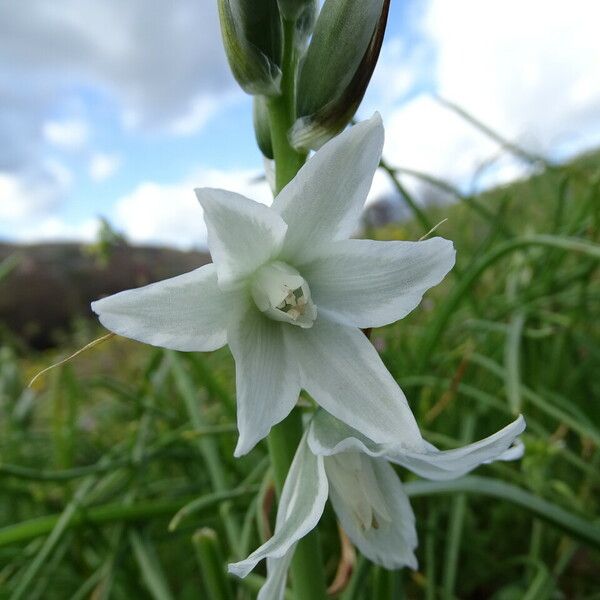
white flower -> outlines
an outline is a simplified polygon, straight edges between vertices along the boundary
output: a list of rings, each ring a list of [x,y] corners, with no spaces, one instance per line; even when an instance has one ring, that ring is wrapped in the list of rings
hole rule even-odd
[[[403,466],[420,475],[437,481],[460,477],[480,464],[497,460],[513,460],[522,456],[522,445],[514,440],[526,427],[522,416],[498,432],[478,442],[454,450],[442,451],[427,443],[421,452],[408,451],[397,445],[377,444],[342,423],[321,409],[316,414],[300,444],[286,480],[278,509],[274,536],[244,560],[230,565],[229,571],[243,578],[263,559],[267,558],[267,578],[257,600],[282,600],[289,566],[297,542],[317,525],[329,497],[339,520],[350,539],[369,560],[391,570],[405,566],[417,569],[417,561],[414,553],[417,543],[414,515],[407,496],[390,462]]]
[[[383,148],[383,128],[379,114],[334,138],[315,154],[268,207],[231,192],[205,188],[196,190],[206,221],[209,246],[214,263],[191,272],[135,290],[125,291],[91,304],[104,326],[119,334],[154,345],[185,351],[212,351],[228,343],[236,362],[236,372],[239,439],[235,455],[245,454],[293,409],[301,387],[333,415],[379,442],[393,441],[400,435],[407,447],[419,448],[422,442],[417,426],[403,394],[359,328],[383,326],[400,319],[416,307],[426,289],[439,283],[455,263],[452,243],[439,237],[421,242],[383,242],[347,239],[355,229]]]

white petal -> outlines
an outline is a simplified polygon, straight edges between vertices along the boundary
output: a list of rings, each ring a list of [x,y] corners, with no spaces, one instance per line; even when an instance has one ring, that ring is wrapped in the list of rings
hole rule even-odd
[[[272,426],[284,419],[292,409],[297,401],[300,390],[298,370],[292,357],[287,353],[284,343],[281,323],[270,319],[261,314],[256,307],[251,306],[237,323],[231,326],[228,331],[228,340],[236,365],[237,411],[237,418],[240,435],[234,456],[241,456],[251,450],[255,444],[268,434]]]
[[[280,558],[267,558],[267,576],[265,582],[258,593],[257,600],[283,600],[285,594],[288,572],[295,548],[295,544]]]
[[[496,433],[482,440],[457,449],[441,451],[431,444],[425,442],[421,451],[412,451],[401,446],[402,440],[398,438],[398,443],[377,444],[354,429],[336,419],[325,411],[321,409],[312,419],[308,434],[308,443],[314,453],[325,456],[330,456],[349,451],[358,451],[374,458],[383,457],[414,472],[423,477],[438,480],[447,480],[459,477],[481,464],[501,460],[514,460],[520,458],[523,452],[523,445],[517,437],[525,428],[525,421],[521,415],[515,421]]]
[[[325,144],[300,170],[296,176],[280,193],[273,202],[273,208],[279,212],[289,227],[281,257],[292,264],[300,264],[317,255],[321,246],[331,240],[347,238],[356,229],[360,214],[381,156],[384,134],[380,116],[377,112],[370,120],[357,124]]]
[[[100,322],[108,329],[120,335],[153,345],[183,351],[207,351],[216,349],[226,344],[226,328],[229,322],[238,318],[246,299],[238,292],[224,292],[219,289],[214,265],[210,264],[188,273],[139,288],[121,292],[91,303],[92,310],[99,316]]]
[[[525,430],[525,419],[520,415],[516,420],[499,431],[490,436],[479,441],[456,449],[441,451],[427,443],[426,453],[418,453],[399,450],[386,453],[388,459],[408,469],[425,478],[436,480],[447,480],[459,477],[470,471],[481,464],[491,462],[496,459],[504,460],[518,458],[521,451],[519,441],[515,449],[511,448],[515,438]]]
[[[388,569],[394,569],[406,566],[417,569],[417,561],[414,553],[417,543],[414,514],[398,477],[391,466],[383,459],[375,459],[360,455],[370,464],[370,471],[374,474],[377,496],[383,499],[391,518],[382,518],[374,511],[374,526],[363,528],[354,513],[352,505],[347,501],[352,495],[351,490],[339,489],[334,482],[336,478],[330,474],[336,467],[336,461],[343,460],[349,454],[341,454],[337,456],[325,458],[326,471],[330,479],[330,489],[329,496],[339,521],[351,540],[369,560]],[[374,497],[376,490],[372,490]]]
[[[336,418],[325,410],[321,409],[316,412],[311,422],[308,430],[307,441],[313,453],[324,456],[332,456],[342,453],[359,452],[375,458],[384,456],[393,447],[393,443],[379,444],[365,436],[360,432]]]
[[[243,561],[229,565],[229,571],[243,578],[264,558],[282,558],[293,549],[294,544],[313,529],[317,524],[323,512],[328,495],[328,483],[322,457],[314,455],[309,449],[305,435],[300,443],[285,482],[278,508],[274,536]]]
[[[524,455],[525,447],[521,439],[517,438],[513,443],[506,451],[499,455],[494,459],[489,460],[484,462],[489,463],[496,461],[512,461],[521,459]]]
[[[289,354],[298,361],[302,387],[322,406],[334,416],[360,431],[373,440],[380,443],[402,440],[406,448],[421,449],[423,441],[413,415],[402,391],[385,367],[375,349],[360,330],[335,323],[324,318],[322,311],[311,329],[302,329],[290,326],[284,328],[285,338]]]
[[[420,242],[355,240],[347,240],[335,242],[325,249],[322,256],[302,267],[302,274],[308,281],[314,301],[319,308],[324,308],[340,322],[362,328],[383,326],[403,318],[418,305],[425,291],[439,283],[454,265],[455,253],[452,242],[439,237]]]
[[[219,286],[226,287],[234,285],[255,271],[258,267],[275,257],[280,249],[286,232],[287,226],[277,212],[266,206],[235,193],[213,188],[200,188],[195,190],[197,197],[203,208],[208,235],[208,245],[217,270]]]

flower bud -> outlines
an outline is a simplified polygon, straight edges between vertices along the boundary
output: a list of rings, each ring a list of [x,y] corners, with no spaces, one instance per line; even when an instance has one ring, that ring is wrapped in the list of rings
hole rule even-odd
[[[354,115],[363,97],[378,59],[385,31],[390,0],[326,0],[317,21],[312,38],[299,72],[296,105],[297,118],[290,133],[290,141],[296,149],[317,149],[345,128]]]
[[[318,0],[277,0],[282,17],[286,20],[295,21],[307,10],[314,11],[318,3]]]
[[[250,94],[261,94],[269,96],[280,95],[282,48],[283,39],[282,26],[277,0],[218,0],[219,15],[224,46],[230,67],[235,78],[244,91]]]
[[[253,122],[257,144],[264,157],[270,159],[274,158],[268,110],[266,97],[261,95],[257,95],[253,97]]]

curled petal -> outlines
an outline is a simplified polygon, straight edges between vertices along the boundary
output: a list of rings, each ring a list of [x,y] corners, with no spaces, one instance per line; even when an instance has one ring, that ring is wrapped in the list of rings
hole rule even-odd
[[[99,316],[100,322],[108,329],[120,335],[153,345],[181,351],[208,351],[217,349],[226,343],[226,328],[231,321],[237,319],[243,309],[244,299],[239,292],[224,292],[218,288],[215,266],[210,264],[188,273],[139,288],[121,292],[91,303],[92,310]]]
[[[479,465],[497,460],[513,460],[522,456],[522,444],[516,438],[525,430],[525,420],[521,415],[513,422],[494,434],[474,443],[456,449],[441,451],[434,446],[426,442],[420,451],[403,448],[398,444],[377,444],[358,431],[349,427],[323,411],[319,411],[312,420],[308,435],[308,442],[313,452],[325,456],[330,456],[349,451],[358,451],[375,458],[382,457],[406,468],[425,478],[437,480],[447,480],[459,477],[470,471]]]
[[[280,559],[293,550],[294,544],[313,529],[317,524],[323,512],[328,495],[328,483],[322,457],[313,454],[307,444],[305,435],[301,441],[287,476],[282,493],[278,509],[274,536],[244,560],[229,565],[229,571],[243,578],[264,558]]]
[[[515,421],[490,436],[471,444],[456,449],[441,451],[428,443],[426,452],[422,453],[396,451],[388,452],[386,456],[389,460],[406,468],[423,477],[434,480],[447,480],[459,477],[472,470],[481,464],[491,462],[495,460],[512,460],[522,455],[522,445],[518,441],[516,446],[512,446],[516,439],[524,430],[526,425],[523,417],[519,416]]]

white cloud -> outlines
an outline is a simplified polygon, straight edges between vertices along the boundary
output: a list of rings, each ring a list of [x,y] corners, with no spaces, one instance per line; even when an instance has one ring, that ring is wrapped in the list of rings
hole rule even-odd
[[[134,243],[156,243],[180,247],[186,249],[194,247],[206,248],[206,229],[201,208],[193,191],[194,187],[206,187],[219,188],[238,193],[267,205],[272,204],[272,193],[266,181],[260,172],[249,170],[234,170],[202,169],[184,182],[172,185],[162,185],[151,182],[142,183],[132,192],[118,201],[110,219],[117,229],[124,232],[128,240]],[[394,191],[385,172],[377,171],[367,200],[368,204],[387,196]]]
[[[218,98],[214,96],[200,95],[191,100],[187,111],[180,116],[173,119],[168,127],[168,131],[175,135],[187,136],[192,134],[203,128],[206,123],[221,110],[230,103],[229,98]],[[234,98],[237,99],[239,95],[235,94]]]
[[[386,125],[386,156],[390,162],[448,179],[468,190],[475,180],[475,188],[502,183],[525,173],[525,166],[509,155],[498,161],[499,146],[458,116],[432,99],[425,90],[415,93],[423,85],[462,107],[507,138],[534,152],[556,157],[564,157],[600,144],[600,79],[596,75],[600,44],[597,27],[600,17],[600,4],[581,0],[573,0],[567,8],[559,1],[479,0],[429,0],[416,18],[414,26],[421,29],[421,42],[411,50],[399,39],[391,39],[375,74],[373,95],[368,97],[365,113],[373,108],[372,99],[380,101]],[[418,80],[426,66],[428,81]],[[490,166],[480,173],[479,168],[490,160]]]
[[[41,163],[43,168],[15,173],[7,171],[0,171],[0,218],[4,225],[16,230],[25,227],[38,219],[46,217],[57,205],[62,195],[66,193],[72,183],[72,174],[63,164],[55,160],[49,159]]]
[[[386,122],[386,141],[384,155],[396,166],[400,166],[452,179],[456,181],[463,181],[471,175],[485,159],[497,152],[497,145],[479,132],[465,123],[460,117],[444,108],[428,95],[420,95],[390,114]]]
[[[89,137],[89,127],[85,121],[78,119],[70,119],[61,121],[47,121],[43,126],[43,133],[45,140],[55,146],[69,150],[79,150],[87,144]]]
[[[117,229],[124,232],[128,240],[134,243],[157,243],[183,248],[206,247],[206,232],[202,211],[193,191],[194,187],[211,187],[222,188],[240,193],[260,202],[269,204],[272,199],[266,180],[257,180],[257,172],[243,170],[237,171],[203,170],[185,182],[172,185],[163,185],[152,182],[141,183],[129,194],[118,201],[112,215],[111,220]]]
[[[121,160],[119,156],[115,154],[96,153],[90,158],[89,167],[89,174],[92,180],[96,182],[101,182],[113,176],[119,168],[121,164]]]
[[[161,125],[188,112],[191,102],[203,93],[209,96],[230,89],[233,81],[226,64],[217,17],[216,3],[182,0],[172,3],[161,0],[131,0],[125,3],[118,0],[65,0],[49,3],[45,0],[30,0],[26,3],[0,5],[0,72],[13,74],[29,83],[29,93],[46,94],[48,105],[77,86],[85,85],[114,94],[123,108],[138,113],[142,122]]]
[[[594,129],[596,143],[600,143],[600,79],[596,76],[600,44],[597,28],[600,17],[600,4],[586,0],[572,0],[567,6],[558,0],[496,0],[483,2],[476,0],[456,0],[450,3],[443,0],[431,0],[423,27],[437,49],[436,77],[439,94],[456,102],[493,127],[534,150],[548,152],[563,144],[583,143],[587,145],[590,141],[584,130]]]
[[[63,0],[57,3],[44,0],[29,0],[21,3],[0,2],[0,89],[4,90],[0,98],[0,170],[15,171],[34,168],[39,160],[42,143],[46,141],[63,149],[78,149],[87,141],[88,132],[75,105],[84,103],[84,114],[92,106],[99,107],[104,115],[115,112],[125,123],[128,114],[137,127],[185,134],[196,131],[206,123],[208,115],[221,108],[219,97],[230,95],[235,88],[223,51],[215,1],[179,0],[175,3],[162,0]],[[58,113],[65,115],[62,120],[48,121],[48,116]],[[94,104],[86,103],[91,96]]]

